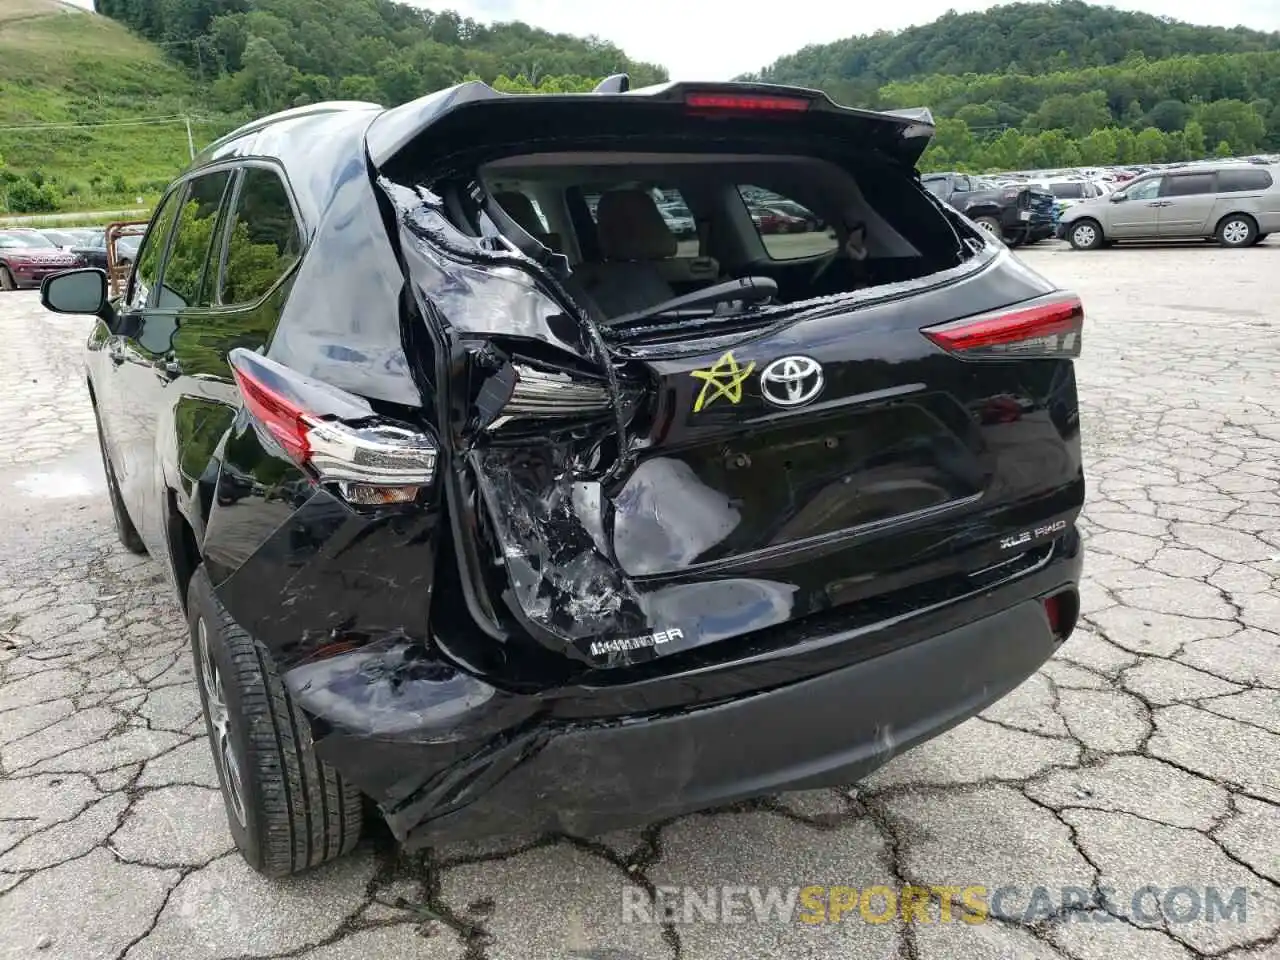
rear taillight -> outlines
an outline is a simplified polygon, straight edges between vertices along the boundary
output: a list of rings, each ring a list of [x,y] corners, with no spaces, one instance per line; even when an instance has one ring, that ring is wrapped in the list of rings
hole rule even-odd
[[[1080,356],[1084,311],[1080,299],[1074,295],[1057,294],[1041,299],[921,330],[927,338],[948,352],[967,359],[997,359],[1072,358]]]
[[[381,504],[413,501],[421,488],[434,482],[438,449],[432,437],[421,430],[380,417],[364,399],[298,374],[288,368],[251,351],[236,348],[228,356],[247,411],[256,430],[287,457],[321,483],[333,483],[343,497],[355,504]]]
[[[809,110],[812,102],[806,98],[763,94],[735,93],[691,92],[685,95],[685,104],[688,108],[702,112],[796,113]]]
[[[486,429],[495,430],[514,420],[526,421],[551,420],[580,417],[594,417],[612,411],[608,387],[603,382],[578,378],[566,373],[543,370],[521,363],[514,364],[515,381],[509,396],[501,407],[498,415]]]

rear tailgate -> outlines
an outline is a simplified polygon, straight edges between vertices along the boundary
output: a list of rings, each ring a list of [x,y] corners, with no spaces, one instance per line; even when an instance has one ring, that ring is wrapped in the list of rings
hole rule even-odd
[[[565,445],[545,439],[475,451],[472,466],[500,540],[518,604],[525,615],[594,661],[633,662],[769,627],[846,603],[871,601],[959,574],[977,574],[1045,547],[1073,523],[1083,498],[1074,377],[1071,360],[1034,359],[975,362],[950,355],[919,332],[921,327],[950,319],[952,310],[977,313],[1015,292],[1033,298],[1047,291],[1029,276],[1019,292],[987,273],[917,296],[801,320],[772,335],[675,358],[629,360],[655,383],[644,412],[631,420],[629,441],[636,455],[616,481],[603,483],[575,467]],[[802,407],[779,407],[762,373],[821,373],[820,393]]]
[[[850,298],[816,303],[767,329],[729,336],[703,325],[669,341],[621,337],[609,340],[574,308],[553,275],[523,256],[485,247],[486,268],[455,264],[430,248],[449,233],[440,212],[401,208],[404,261],[435,343],[438,409],[455,411],[454,424],[441,435],[452,454],[450,500],[462,565],[472,579],[473,612],[503,608],[523,632],[582,666],[619,667],[654,660],[852,603],[868,604],[918,588],[920,605],[930,603],[927,585],[1009,564],[1048,544],[1072,522],[1083,500],[1073,368],[1079,316],[1062,327],[1062,298],[1046,280],[990,248],[957,269]],[[602,140],[687,124],[686,90],[674,85],[652,93],[528,99],[525,106],[464,87],[368,133],[371,158],[386,175],[403,183],[428,151],[436,165],[459,171],[525,142],[533,125],[553,144],[559,130],[590,128]],[[796,130],[841,136],[909,168],[931,129],[921,119],[838,108],[820,94],[801,92],[809,104]],[[968,316],[985,332],[1005,322],[986,315],[1029,301],[1044,308],[1018,335],[992,334],[989,354],[956,353],[958,340],[920,332]],[[1068,326],[1076,338],[1061,352],[1022,349],[1064,336]],[[587,417],[593,394],[612,401],[612,415]],[[536,283],[505,280],[508,266],[530,275]],[[507,433],[509,416],[527,426]],[[473,599],[486,592],[501,603]]]

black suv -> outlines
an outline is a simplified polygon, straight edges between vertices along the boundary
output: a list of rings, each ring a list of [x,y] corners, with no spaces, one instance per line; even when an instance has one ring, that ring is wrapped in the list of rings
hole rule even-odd
[[[933,195],[966,215],[990,235],[1014,247],[1042,240],[1054,235],[1056,222],[1056,199],[1053,193],[1028,184],[1012,184],[1004,186],[992,186],[962,173],[934,173],[923,177],[923,184]]]
[[[1084,497],[1073,361],[1080,349],[1083,308],[925,191],[913,169],[934,128],[926,110],[882,113],[846,108],[813,91],[745,84],[670,84],[627,93],[619,80],[590,95],[509,96],[472,82],[393,109],[352,103],[303,107],[248,125],[209,147],[159,202],[123,298],[108,303],[102,272],[85,268],[47,281],[42,300],[52,310],[96,314],[85,363],[116,523],[127,548],[150,552],[171,576],[187,612],[201,696],[234,838],[250,864],[271,875],[304,869],[351,849],[370,801],[403,843],[545,829],[587,834],[775,791],[849,782],[986,707],[1032,674],[1075,628],[1082,553],[1075,523]],[[763,189],[811,210],[831,231],[761,236],[742,198]],[[677,195],[694,216],[697,237],[677,241],[657,207]]]

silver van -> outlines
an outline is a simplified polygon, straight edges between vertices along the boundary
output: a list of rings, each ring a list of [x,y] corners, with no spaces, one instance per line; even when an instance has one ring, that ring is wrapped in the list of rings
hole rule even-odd
[[[1064,211],[1057,229],[1058,236],[1067,239],[1075,249],[1095,249],[1115,241],[1214,238],[1225,247],[1248,247],[1280,228],[1280,167],[1241,163],[1223,163],[1157,171],[1143,175],[1111,194],[1074,205]]]

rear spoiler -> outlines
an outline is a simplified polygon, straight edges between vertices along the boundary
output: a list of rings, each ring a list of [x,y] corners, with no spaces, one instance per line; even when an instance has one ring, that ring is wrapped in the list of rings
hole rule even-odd
[[[624,75],[613,75],[588,94],[507,94],[478,81],[464,83],[388,110],[373,120],[366,132],[367,153],[374,167],[382,171],[400,156],[423,155],[442,157],[501,142],[511,146],[577,135],[634,132],[641,122],[655,130],[678,129],[686,134],[708,122],[731,120],[774,120],[872,148],[902,164],[914,167],[935,133],[933,117],[927,108],[886,111],[867,110],[838,105],[823,91],[770,84],[670,82],[631,90]]]

